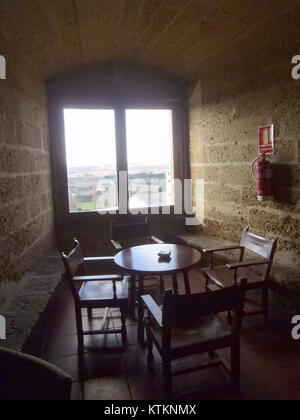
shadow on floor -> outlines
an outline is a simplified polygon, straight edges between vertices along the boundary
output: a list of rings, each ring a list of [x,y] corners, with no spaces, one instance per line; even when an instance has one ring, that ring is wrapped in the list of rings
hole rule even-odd
[[[137,343],[137,325],[135,319],[127,319],[128,345],[123,348],[120,337],[116,335],[86,337],[84,355],[77,355],[77,341],[73,299],[67,285],[63,280],[23,350],[51,362],[71,375],[74,381],[72,399],[129,400],[155,400],[164,399],[159,377],[147,369],[147,351]],[[274,318],[267,324],[260,315],[244,319],[241,340],[241,392],[240,399],[300,399],[300,389],[299,385],[300,369],[299,359],[300,343],[293,340],[291,336],[291,325]],[[174,378],[174,399],[211,400],[228,400],[238,398],[231,392],[230,379],[227,373],[220,367],[197,372]],[[84,327],[95,329],[99,327],[102,310],[95,311],[91,322],[84,313]],[[191,273],[192,292],[202,291],[203,281],[194,269]],[[181,368],[189,367],[204,355],[178,361],[173,365]],[[112,327],[120,324],[120,313],[113,309],[110,321]],[[155,352],[155,361],[160,369],[161,361],[159,355]],[[229,351],[223,350],[222,356],[229,359]]]

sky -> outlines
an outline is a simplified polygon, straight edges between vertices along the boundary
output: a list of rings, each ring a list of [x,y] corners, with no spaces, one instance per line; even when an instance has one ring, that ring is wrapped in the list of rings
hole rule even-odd
[[[67,164],[69,168],[74,167],[78,167],[100,166],[109,164],[116,165],[115,124],[114,110],[87,110],[65,109],[64,112]],[[172,111],[168,110],[126,110],[126,129],[128,161],[129,171],[131,165],[144,164],[149,167],[156,165],[161,165],[165,164],[169,167],[170,159],[170,152],[172,149]]]

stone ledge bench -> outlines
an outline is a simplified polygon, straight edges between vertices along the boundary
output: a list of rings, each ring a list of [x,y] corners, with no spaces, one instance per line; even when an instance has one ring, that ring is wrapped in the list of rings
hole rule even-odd
[[[300,314],[300,271],[290,267],[279,264],[274,262],[272,268],[270,280],[271,288],[270,299],[270,303],[274,311],[280,316],[289,318],[294,315]],[[214,237],[201,232],[199,233],[179,233],[168,235],[167,240],[175,243],[189,245],[199,250],[202,254],[201,267],[208,267],[208,256],[202,252],[204,248],[215,248],[229,246],[233,245],[233,242]],[[214,262],[222,264],[229,262],[235,259],[238,251],[229,251],[225,252],[217,252]],[[245,258],[251,258],[250,254],[245,253]]]
[[[46,308],[48,303],[53,295],[64,274],[64,268],[58,252],[56,252],[40,259],[32,268],[29,272],[27,272],[19,282],[18,289],[15,295],[6,308],[1,313],[6,319],[6,340],[1,341],[0,345],[18,351],[22,351],[27,341],[35,327],[41,315]]]

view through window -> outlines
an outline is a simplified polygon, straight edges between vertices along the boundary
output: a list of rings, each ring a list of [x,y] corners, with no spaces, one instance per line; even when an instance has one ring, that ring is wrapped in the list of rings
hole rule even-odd
[[[83,212],[96,211],[101,200],[105,208],[117,208],[117,173],[115,127],[115,114],[114,110],[82,110],[66,109],[64,113],[67,166],[68,180],[69,206],[70,212]]]
[[[115,119],[115,110],[108,110],[65,109],[64,113],[69,205],[70,212],[112,211],[118,209],[118,165],[117,158],[118,136],[116,136]],[[173,204],[172,180],[173,176],[173,151],[172,110],[135,110],[126,110],[126,127],[122,128],[126,131],[128,178],[129,209],[141,209],[151,207],[168,206]]]
[[[172,111],[168,110],[126,110],[126,127],[127,149],[128,171],[129,199],[129,208],[137,208],[166,206],[172,204],[173,155],[172,126]]]

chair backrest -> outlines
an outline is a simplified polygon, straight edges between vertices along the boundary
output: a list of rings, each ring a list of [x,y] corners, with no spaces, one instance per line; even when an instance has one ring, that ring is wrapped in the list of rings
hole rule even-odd
[[[80,243],[77,239],[74,239],[75,248],[67,255],[64,253],[61,254],[64,265],[66,272],[66,276],[70,284],[73,295],[76,300],[78,298],[78,294],[73,281],[73,277],[74,277],[76,273],[78,273],[80,269],[82,269],[86,272],[85,266],[84,259]]]
[[[240,245],[249,250],[269,260],[272,262],[276,248],[277,243],[277,239],[271,239],[271,240],[261,237],[250,232],[247,226],[243,231],[241,239]]]
[[[71,378],[61,370],[50,364],[44,361],[31,356],[8,349],[0,347],[0,400],[69,400],[71,392],[72,382]]]
[[[134,223],[129,223],[125,224],[125,223],[120,224],[113,220],[111,222],[111,239],[116,240],[143,237],[148,238],[151,236],[150,227],[150,219],[146,216],[144,220]]]
[[[235,286],[212,292],[188,295],[181,295],[173,294],[172,289],[164,292],[162,309],[163,325],[171,328],[175,326],[185,324],[199,319],[203,316],[214,314],[227,311],[233,311],[241,317],[243,309],[245,296],[246,280],[241,280],[241,286]]]

